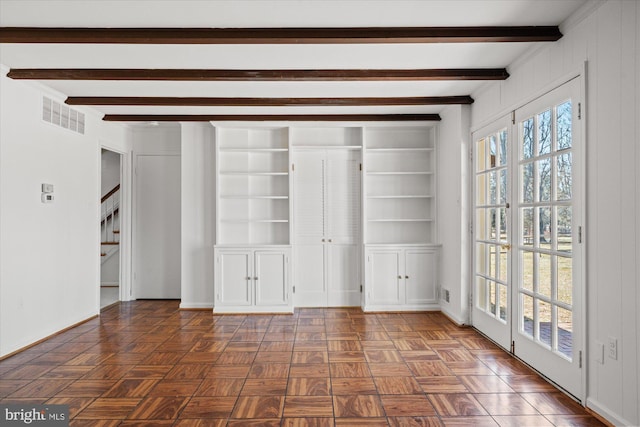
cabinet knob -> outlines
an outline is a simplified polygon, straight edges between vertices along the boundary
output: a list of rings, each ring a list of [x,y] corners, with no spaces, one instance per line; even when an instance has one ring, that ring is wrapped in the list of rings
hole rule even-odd
[[[254,280],[257,281],[258,279],[258,277],[254,277]]]
[[[409,276],[407,275],[404,276],[406,277],[404,278],[409,279]]]
[[[253,278],[250,277],[246,277],[246,280],[250,280]]]
[[[323,237],[322,242],[325,242],[325,239]]]
[[[399,274],[398,279],[402,279],[402,276],[400,275]]]
[[[328,242],[332,242],[332,239],[328,239]]]

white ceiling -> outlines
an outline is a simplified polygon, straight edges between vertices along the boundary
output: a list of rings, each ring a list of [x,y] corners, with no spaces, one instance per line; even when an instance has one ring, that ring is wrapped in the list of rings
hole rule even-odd
[[[346,27],[558,25],[588,0],[529,0],[367,1],[267,1],[107,1],[103,0],[59,1],[0,0],[0,26],[58,27]],[[453,44],[214,45],[50,44],[0,44],[0,63],[10,68],[159,68],[248,69],[390,69],[449,68],[503,68],[534,47],[535,43],[457,43]],[[285,97],[369,97],[470,95],[486,82],[479,81],[270,82],[71,81],[71,80],[41,82],[67,96]],[[92,106],[102,113],[133,114],[266,114],[437,113],[443,106],[386,106],[340,107],[335,106],[261,107],[212,107]]]

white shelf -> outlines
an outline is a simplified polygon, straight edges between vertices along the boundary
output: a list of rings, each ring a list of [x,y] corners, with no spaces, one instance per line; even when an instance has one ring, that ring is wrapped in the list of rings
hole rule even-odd
[[[220,222],[227,223],[241,223],[245,224],[252,223],[288,223],[289,221],[285,219],[280,220],[272,219],[221,219]]]
[[[435,197],[431,195],[370,195],[366,197],[369,199],[402,199],[429,199]]]
[[[224,171],[226,172],[221,172],[218,174],[225,176],[284,176],[288,175],[288,172],[252,172],[230,171]]]
[[[220,148],[219,152],[245,152],[249,153],[256,152],[264,153],[279,152],[289,152],[288,148],[254,148],[248,147],[246,148]]]
[[[367,221],[372,222],[429,222],[433,221],[433,219],[425,218],[393,218],[395,219],[389,218],[385,218],[383,219],[370,219]]]
[[[232,200],[288,200],[290,196],[280,196],[258,195],[254,196],[250,195],[224,195],[219,197],[221,199]]]
[[[367,172],[367,175],[432,175],[433,173],[434,172],[428,171],[391,171],[379,172],[375,171],[377,172]]]
[[[397,148],[373,148],[367,149],[367,152],[372,153],[395,152],[430,152],[435,150],[432,148],[420,147],[422,148],[403,148],[399,147]]]

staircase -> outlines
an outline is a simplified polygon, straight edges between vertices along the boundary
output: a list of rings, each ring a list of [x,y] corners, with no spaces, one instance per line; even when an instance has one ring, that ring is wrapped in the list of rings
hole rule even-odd
[[[119,205],[120,207],[120,183],[101,198],[101,216],[100,220],[101,232],[101,249],[100,254],[102,263],[106,262],[109,258],[119,250],[120,236]]]

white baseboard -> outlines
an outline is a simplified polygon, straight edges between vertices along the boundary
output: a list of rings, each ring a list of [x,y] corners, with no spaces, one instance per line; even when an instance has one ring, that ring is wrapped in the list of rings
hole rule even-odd
[[[611,423],[616,426],[629,426],[638,425],[638,422],[632,422],[621,417],[617,414],[612,411],[606,406],[591,398],[587,398],[586,406],[593,411]]]
[[[103,287],[115,287],[115,288],[119,287],[119,283],[117,282],[101,282],[100,286]]]
[[[464,326],[469,324],[468,320],[461,317],[451,312],[443,305],[441,305],[441,312],[447,317],[459,326]]]
[[[182,309],[213,309],[213,303],[209,303],[185,302],[181,302],[179,308]]]
[[[406,312],[417,311],[441,311],[440,305],[436,304],[428,304],[406,305],[386,305],[382,304],[380,305],[366,305],[363,309],[364,312],[401,312],[408,311]]]

